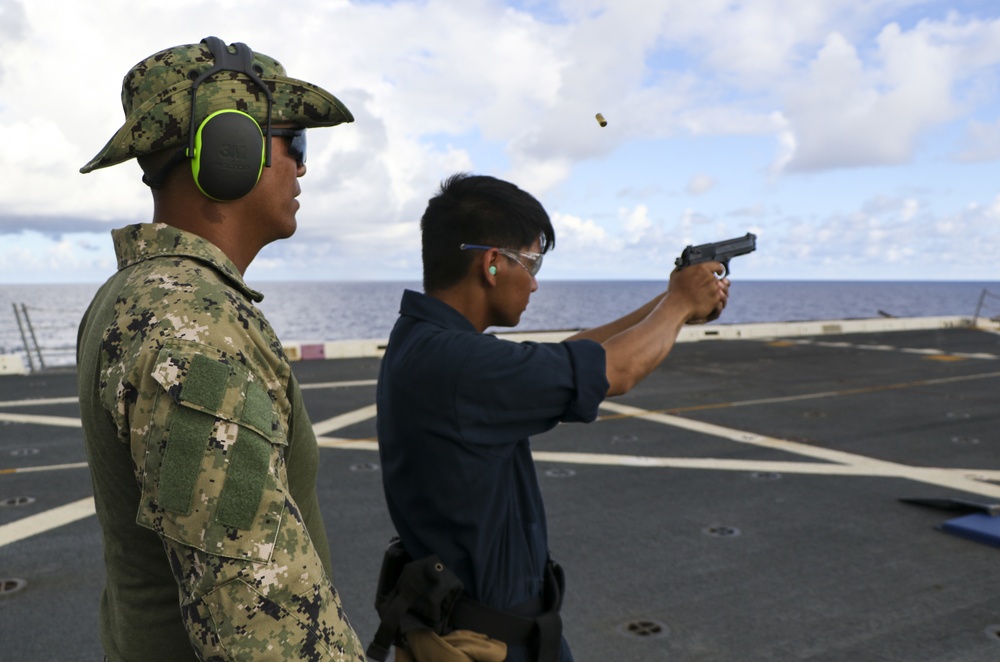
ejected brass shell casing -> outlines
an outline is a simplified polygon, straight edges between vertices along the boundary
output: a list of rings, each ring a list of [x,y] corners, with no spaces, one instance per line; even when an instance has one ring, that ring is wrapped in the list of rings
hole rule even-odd
[[[605,127],[607,125],[607,121],[601,113],[597,113],[595,117],[601,127]]]

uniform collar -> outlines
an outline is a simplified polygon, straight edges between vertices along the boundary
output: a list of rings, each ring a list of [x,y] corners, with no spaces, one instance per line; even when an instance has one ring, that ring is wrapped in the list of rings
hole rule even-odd
[[[239,290],[256,303],[263,299],[263,294],[247,286],[240,272],[222,250],[207,240],[199,236],[163,223],[146,223],[131,225],[111,231],[117,258],[119,270],[149,259],[174,256],[196,259],[211,266]]]
[[[439,299],[411,290],[405,290],[401,302],[400,314],[418,319],[446,328],[478,332],[470,320],[457,310]]]

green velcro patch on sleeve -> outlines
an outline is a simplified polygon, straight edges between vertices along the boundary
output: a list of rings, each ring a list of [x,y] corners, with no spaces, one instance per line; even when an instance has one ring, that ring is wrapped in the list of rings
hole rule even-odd
[[[223,402],[229,379],[229,368],[224,364],[199,354],[193,357],[189,371],[183,383],[181,398],[186,401],[213,411],[217,410]]]
[[[268,433],[272,431],[273,409],[273,403],[265,388],[258,381],[248,383],[242,418],[245,423]]]
[[[216,521],[224,525],[245,530],[250,529],[253,525],[262,499],[270,465],[271,444],[259,435],[245,428],[240,428],[236,441],[230,451],[230,458],[225,480],[216,511]]]
[[[192,499],[204,454],[214,426],[214,418],[208,415],[181,406],[174,412],[160,470],[159,481],[159,506],[179,514],[190,514]]]

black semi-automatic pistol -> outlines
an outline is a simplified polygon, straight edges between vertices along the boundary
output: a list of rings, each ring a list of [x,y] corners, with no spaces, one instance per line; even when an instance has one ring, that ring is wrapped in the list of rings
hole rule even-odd
[[[745,236],[727,240],[695,246],[689,245],[683,251],[680,257],[676,259],[675,264],[678,269],[704,262],[717,261],[721,263],[725,270],[724,277],[730,273],[729,262],[731,258],[750,253],[756,250],[756,235],[748,232]]]

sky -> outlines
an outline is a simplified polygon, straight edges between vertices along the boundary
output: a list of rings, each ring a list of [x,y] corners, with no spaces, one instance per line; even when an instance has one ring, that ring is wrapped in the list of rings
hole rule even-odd
[[[135,161],[83,175],[78,172],[122,124],[121,81],[130,67],[158,50],[215,35],[279,59],[290,75],[329,89],[351,109],[355,123],[311,131],[296,235],[266,247],[245,273],[248,281],[418,281],[421,275],[419,217],[442,180],[458,171],[509,179],[542,201],[556,229],[556,249],[546,257],[538,280],[665,280],[683,247],[755,233],[758,251],[731,262],[733,280],[941,280],[1000,281],[1000,3],[990,0],[384,0],[228,0],[152,3],[121,0],[0,0],[0,283],[102,282],[116,269],[110,229],[150,219],[153,205]]]

